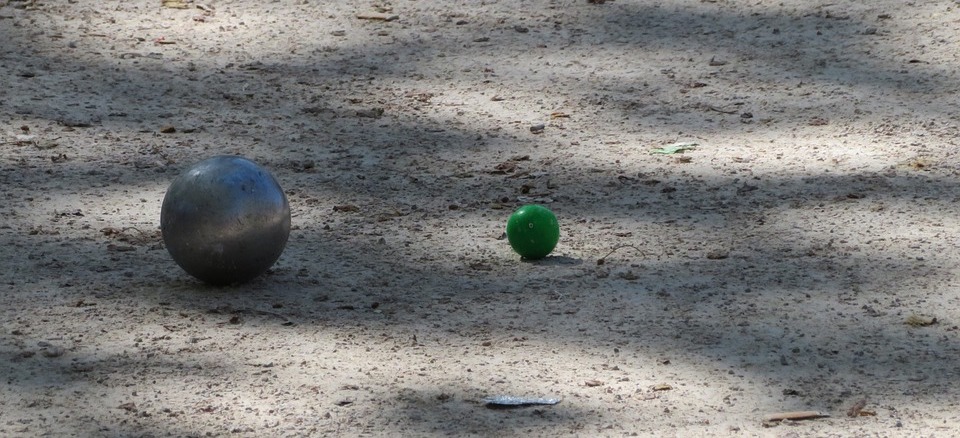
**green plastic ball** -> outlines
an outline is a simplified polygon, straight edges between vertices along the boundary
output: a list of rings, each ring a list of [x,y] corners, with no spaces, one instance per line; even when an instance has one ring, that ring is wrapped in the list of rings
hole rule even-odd
[[[559,226],[556,216],[548,208],[538,205],[524,205],[515,211],[510,217],[507,224],[506,232],[508,240],[513,250],[526,259],[540,259],[547,256],[555,247],[559,239]]]

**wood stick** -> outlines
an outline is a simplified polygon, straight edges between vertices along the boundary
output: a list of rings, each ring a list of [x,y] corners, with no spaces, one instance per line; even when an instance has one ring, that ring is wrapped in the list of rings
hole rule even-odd
[[[359,14],[355,17],[359,19],[385,21],[387,22],[392,21],[399,19],[399,15],[392,15],[371,13],[369,14]]]
[[[771,414],[764,417],[764,421],[773,422],[787,420],[797,421],[800,420],[815,419],[827,417],[831,415],[818,411],[791,411],[789,412],[783,412]]]

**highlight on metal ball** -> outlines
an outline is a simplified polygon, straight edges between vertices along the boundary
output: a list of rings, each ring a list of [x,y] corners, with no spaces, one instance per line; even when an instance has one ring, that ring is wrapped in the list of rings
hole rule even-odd
[[[165,246],[176,263],[188,273],[198,279],[213,285],[228,285],[246,282],[264,273],[277,261],[284,249],[290,232],[291,218],[289,203],[282,189],[270,172],[248,159],[238,156],[216,156],[194,164],[172,182],[164,197],[161,210],[161,231]]]

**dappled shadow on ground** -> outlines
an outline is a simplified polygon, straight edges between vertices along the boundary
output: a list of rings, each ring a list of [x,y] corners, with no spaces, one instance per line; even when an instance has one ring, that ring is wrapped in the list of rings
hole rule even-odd
[[[431,38],[386,24],[362,29],[390,31],[390,39],[335,38],[322,34],[320,42],[304,38],[298,54],[279,57],[272,53],[256,54],[257,40],[239,42],[250,45],[248,59],[217,66],[197,53],[221,37],[213,28],[197,27],[184,34],[182,45],[159,45],[148,41],[132,42],[129,51],[118,49],[90,54],[65,47],[59,37],[38,35],[25,25],[0,27],[3,39],[15,42],[4,49],[8,59],[26,59],[22,65],[7,61],[5,84],[14,97],[2,103],[7,113],[75,125],[154,131],[168,123],[186,129],[209,130],[220,138],[248,143],[244,147],[288,148],[317,139],[320,150],[326,145],[352,146],[320,126],[334,117],[341,133],[361,128],[349,120],[372,104],[382,106],[387,117],[398,118],[411,108],[395,107],[397,94],[426,102],[445,91],[436,89],[435,81],[476,82],[490,89],[537,90],[552,102],[556,97],[545,86],[574,86],[563,93],[568,100],[594,101],[606,111],[621,111],[632,120],[649,126],[669,124],[673,114],[693,114],[697,117],[676,119],[687,132],[710,128],[710,107],[738,104],[785,120],[801,115],[858,118],[856,102],[864,97],[887,100],[901,112],[939,118],[951,109],[940,101],[957,87],[952,68],[910,53],[894,59],[879,58],[870,48],[890,44],[891,37],[907,31],[894,21],[878,20],[866,10],[855,16],[831,13],[829,6],[805,9],[763,8],[752,14],[721,7],[668,7],[626,3],[601,7],[581,4],[542,8],[552,26],[530,32],[513,31],[523,24],[505,16],[469,17],[467,25],[455,25],[445,17],[411,11],[410,27],[430,30]],[[756,92],[738,96],[712,92],[711,84],[763,84]],[[425,112],[417,118],[418,130],[457,129]],[[716,63],[715,70],[702,77],[686,74],[681,66],[686,63]],[[626,56],[617,71],[590,68],[591,60]],[[841,94],[825,95],[803,91],[803,83],[833,84]],[[451,69],[453,59],[471,59],[465,72]],[[536,70],[562,63],[561,73],[537,74]],[[283,138],[294,129],[302,135],[296,142]],[[356,97],[344,102],[343,93],[356,93]],[[444,141],[446,148],[465,145]],[[309,6],[304,14],[317,14]]]
[[[744,354],[716,358],[732,367],[788,362],[790,373],[813,381],[827,369],[836,378],[854,381],[868,375],[890,379],[892,386],[915,387],[917,377],[933,389],[957,378],[953,363],[960,349],[955,340],[926,338],[905,329],[902,322],[918,303],[901,301],[897,292],[905,286],[948,283],[937,256],[919,248],[915,254],[885,252],[883,241],[870,244],[843,242],[861,233],[838,224],[836,236],[815,234],[800,224],[779,224],[776,217],[787,209],[811,209],[811,220],[830,220],[845,209],[862,210],[881,216],[919,202],[945,209],[960,190],[947,181],[918,175],[884,177],[885,189],[873,191],[859,176],[836,177],[828,184],[836,193],[808,191],[808,176],[773,183],[780,195],[765,195],[759,188],[737,198],[732,183],[716,184],[730,189],[731,200],[711,199],[717,191],[697,185],[681,186],[669,197],[656,191],[643,196],[631,189],[624,192],[645,206],[624,213],[607,202],[569,205],[557,208],[574,232],[578,218],[622,217],[611,233],[630,231],[637,237],[625,239],[610,235],[581,249],[567,248],[556,259],[518,264],[499,238],[500,217],[480,217],[483,207],[464,207],[456,223],[476,223],[477,251],[460,252],[452,241],[464,236],[455,232],[449,237],[395,227],[408,225],[403,218],[370,222],[367,215],[339,218],[328,230],[320,223],[299,222],[281,262],[271,273],[247,285],[230,288],[205,287],[180,271],[155,240],[134,246],[132,252],[112,253],[108,236],[86,238],[8,234],[9,241],[26,249],[27,260],[15,274],[43,282],[61,280],[61,294],[91,281],[104,283],[98,302],[141,300],[143,305],[202,312],[228,322],[235,315],[267,325],[337,327],[356,324],[413,327],[430,333],[447,313],[465,315],[474,323],[459,330],[550,334],[542,342],[623,344],[645,350],[696,352],[710,358],[734,350]],[[804,320],[797,315],[806,313],[837,314],[837,331],[828,340],[809,336],[825,319]],[[45,272],[43,268],[64,247],[90,261]],[[601,267],[595,263],[610,247],[623,240],[635,244],[609,257]],[[576,326],[563,326],[555,315],[575,308],[576,312],[562,319],[580,321]],[[917,209],[915,227],[938,219]],[[726,318],[708,318],[715,309],[723,309]],[[586,186],[603,186],[597,181],[577,181]],[[897,376],[906,368],[919,375]],[[407,214],[441,214],[432,210]]]
[[[861,47],[884,43],[884,25],[819,10],[741,15],[718,9],[681,10],[614,2],[611,7],[555,10],[553,30],[514,32],[513,23],[457,28],[454,39],[418,39],[404,33],[385,44],[345,43],[287,63],[271,60],[215,65],[158,47],[134,46],[134,51],[73,59],[23,28],[0,26],[0,40],[25,42],[3,50],[30,60],[25,66],[6,60],[0,67],[12,96],[0,103],[3,120],[31,119],[67,130],[70,143],[50,153],[25,144],[5,157],[0,178],[10,201],[6,208],[48,212],[46,223],[14,213],[0,233],[12,258],[3,283],[26,286],[13,293],[21,313],[43,312],[48,303],[20,295],[46,289],[55,301],[95,300],[100,306],[117,305],[204,314],[224,324],[252,322],[280,330],[296,327],[394,327],[472,342],[479,332],[523,333],[545,346],[590,343],[641,353],[688,354],[761,379],[799,387],[813,399],[825,397],[817,387],[826,375],[837,381],[837,392],[854,390],[862,379],[884,379],[890,391],[928,395],[950,390],[960,352],[956,337],[936,337],[905,328],[900,322],[921,302],[902,302],[898,288],[951,285],[934,240],[912,253],[888,240],[871,241],[869,226],[836,219],[871,215],[889,227],[921,203],[910,227],[942,227],[960,193],[953,173],[899,168],[884,173],[790,174],[754,179],[745,174],[660,172],[665,163],[645,160],[595,170],[567,156],[556,166],[542,153],[530,161],[531,178],[494,170],[495,160],[570,139],[531,140],[523,130],[499,130],[491,122],[466,123],[445,107],[470,105],[431,88],[443,77],[525,92],[542,91],[550,83],[579,84],[575,90],[544,92],[549,103],[576,99],[656,129],[682,121],[686,132],[735,131],[743,126],[706,121],[711,106],[750,99],[709,93],[711,83],[749,81],[771,87],[769,96],[756,90],[756,107],[785,118],[818,115],[827,101],[834,117],[861,118],[852,96],[889,89],[877,96],[921,117],[953,117],[930,91],[956,89],[949,69],[904,59],[877,59]],[[124,215],[88,205],[94,197],[157,205],[166,182],[191,162],[214,153],[250,154],[275,171],[290,195],[297,224],[285,255],[270,274],[237,288],[208,288],[186,277],[169,258],[150,226],[124,243],[102,229],[124,225]],[[503,418],[501,431],[474,417],[476,406],[423,390],[382,416],[403,416],[427,433],[520,433],[547,423],[575,426],[586,410],[574,400],[552,409]],[[518,264],[499,238],[504,217],[519,203],[517,193],[541,188],[537,171],[549,173],[553,204],[568,233],[556,259]],[[624,64],[621,71],[590,70],[591,57],[639,52],[661,53],[663,65]],[[72,371],[53,367],[10,383],[26,392]],[[831,83],[845,91],[832,97],[791,91],[808,82]],[[717,71],[705,77],[684,75],[683,62],[712,62]],[[534,75],[541,62],[580,65],[549,78]],[[423,17],[410,24],[453,33],[450,23]],[[332,213],[330,206],[356,202],[365,210],[357,214]],[[466,72],[449,69],[450,58],[469,58],[476,67]],[[483,157],[490,166],[459,167],[467,153]],[[784,223],[779,217],[798,209],[809,223]],[[634,244],[597,265],[595,260],[622,242]],[[466,324],[452,329],[443,318],[449,314],[466,315]],[[837,326],[826,339],[810,335],[826,322]],[[569,130],[589,131],[591,120],[569,121]],[[836,221],[828,232],[810,231],[810,223]],[[166,123],[181,132],[165,136],[156,131]],[[74,291],[98,282],[92,297]],[[457,249],[462,241],[476,241],[474,252]],[[3,374],[24,374],[16,361]],[[58,254],[81,255],[79,264]],[[710,318],[718,307],[726,317]]]

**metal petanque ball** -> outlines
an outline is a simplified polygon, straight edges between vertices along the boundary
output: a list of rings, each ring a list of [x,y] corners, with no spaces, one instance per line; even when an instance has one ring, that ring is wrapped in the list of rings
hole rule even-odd
[[[205,282],[216,285],[236,284],[248,281],[262,274],[274,264],[281,254],[289,236],[291,221],[289,203],[279,184],[268,171],[249,160],[238,156],[216,156],[195,164],[174,180],[166,192],[161,209],[161,230],[164,243],[175,262],[191,275]]]

